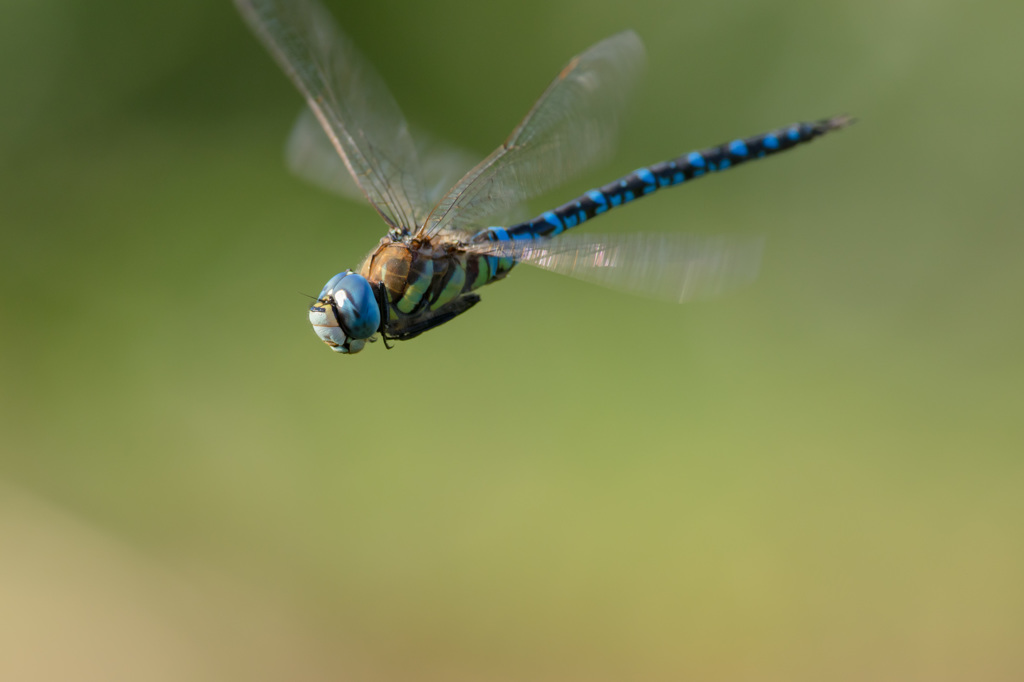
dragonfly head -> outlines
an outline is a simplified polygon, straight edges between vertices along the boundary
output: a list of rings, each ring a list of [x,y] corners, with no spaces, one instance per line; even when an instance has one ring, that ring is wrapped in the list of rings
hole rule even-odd
[[[380,309],[372,288],[364,277],[348,270],[333,276],[324,287],[314,305],[310,308],[309,319],[319,337],[336,352],[351,354],[362,350],[366,341],[378,331],[381,322]]]

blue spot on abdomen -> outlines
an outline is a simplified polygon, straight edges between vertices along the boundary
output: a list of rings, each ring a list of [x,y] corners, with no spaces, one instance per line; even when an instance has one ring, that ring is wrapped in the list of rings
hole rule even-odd
[[[656,190],[656,181],[652,172],[646,168],[642,168],[633,173],[644,183],[643,194],[647,194]]]
[[[596,204],[595,213],[598,214],[602,213],[608,209],[607,199],[603,193],[597,190],[591,190],[586,193],[587,197]]]
[[[735,140],[728,145],[728,152],[736,156],[747,156],[749,151],[745,143],[741,140]]]

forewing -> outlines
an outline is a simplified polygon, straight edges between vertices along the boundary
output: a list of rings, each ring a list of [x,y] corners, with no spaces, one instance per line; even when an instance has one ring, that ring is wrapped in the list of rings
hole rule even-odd
[[[679,303],[714,296],[752,282],[758,273],[763,243],[762,238],[640,233],[621,235],[564,234],[552,239],[544,238],[471,244],[465,248],[471,252],[504,257],[592,283],[642,296]]]
[[[643,68],[645,57],[642,42],[633,31],[625,31],[600,42],[570,61],[503,145],[463,177],[432,210],[420,234],[429,237],[446,230],[474,231],[486,218],[554,187],[611,153],[624,104]]]
[[[381,78],[337,26],[328,12],[317,0],[235,0],[235,4],[263,43],[305,97],[311,110],[363,194],[390,225],[408,228],[419,226],[429,211],[414,144],[401,111]]]
[[[286,146],[286,162],[290,171],[299,177],[317,186],[350,199],[364,200],[365,196],[352,177],[314,113],[307,106],[300,114],[293,127]],[[424,184],[426,201],[433,204],[470,168],[474,165],[479,157],[467,151],[430,135],[417,128],[413,128],[412,132]]]

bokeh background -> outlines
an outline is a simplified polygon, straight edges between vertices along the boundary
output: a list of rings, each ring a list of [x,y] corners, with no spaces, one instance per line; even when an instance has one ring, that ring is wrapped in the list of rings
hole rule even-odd
[[[338,357],[317,341],[306,321],[307,298],[334,272],[358,262],[383,233],[372,209],[325,194],[287,175],[281,149],[301,99],[226,1],[4,0],[0,9],[0,678],[7,680],[930,680],[1012,680],[1024,678],[1024,405],[1021,144],[1024,3],[1015,2],[774,2],[517,0],[513,2],[327,2],[336,17],[385,77],[410,120],[483,155],[499,143],[570,56],[610,33],[632,26],[646,41],[650,64],[615,160],[532,205],[541,211],[643,164],[798,120],[852,112],[859,124],[792,153],[651,198],[593,223],[594,231],[670,230],[765,235],[764,270],[756,285],[716,301],[672,308],[522,267],[463,318],[389,352],[377,344],[356,357]]]

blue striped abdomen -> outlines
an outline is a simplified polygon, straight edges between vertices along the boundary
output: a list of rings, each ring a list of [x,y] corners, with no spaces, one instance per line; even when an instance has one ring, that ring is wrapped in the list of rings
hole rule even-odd
[[[711,173],[725,170],[749,161],[781,152],[810,141],[828,132],[844,127],[853,121],[848,117],[841,116],[810,123],[799,123],[763,134],[733,141],[640,169],[614,182],[588,192],[574,200],[529,221],[506,228],[491,227],[478,233],[473,241],[501,241],[508,239],[555,236],[611,209],[652,193],[664,187],[679,185]]]

